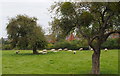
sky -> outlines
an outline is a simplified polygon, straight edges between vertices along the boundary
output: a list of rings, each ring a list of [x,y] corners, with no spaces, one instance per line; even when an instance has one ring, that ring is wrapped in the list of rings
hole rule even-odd
[[[47,34],[49,33],[48,30],[50,27],[48,23],[50,20],[51,22],[50,12],[49,14],[48,7],[49,9],[52,4],[53,4],[54,0],[2,0],[0,3],[0,38],[2,37],[6,38],[7,37],[7,33],[6,28],[8,21],[8,19],[14,17],[19,14],[24,14],[29,16],[30,17],[34,17],[38,18],[38,19],[37,23],[40,24],[43,29],[46,33]]]
[[[7,34],[6,27],[8,22],[8,18],[14,17],[19,14],[25,14],[31,17],[35,17],[38,18],[38,24],[40,24],[43,29],[46,33],[47,35],[49,32],[50,27],[48,23],[49,21],[50,23],[51,19],[50,14],[48,10],[53,3],[55,1],[83,1],[84,0],[4,0],[0,0],[0,38],[2,37],[7,38]],[[98,1],[98,0],[85,0],[84,1]],[[109,0],[110,1],[117,1],[115,0]],[[105,1],[109,1],[108,0],[104,0]],[[100,0],[99,1],[102,1],[104,1],[102,0]]]

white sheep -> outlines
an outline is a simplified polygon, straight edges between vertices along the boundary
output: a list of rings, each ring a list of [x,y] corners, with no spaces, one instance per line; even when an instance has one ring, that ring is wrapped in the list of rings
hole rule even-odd
[[[69,49],[66,48],[63,50],[67,51]]]
[[[103,50],[108,51],[108,49],[106,48]]]
[[[42,52],[42,54],[47,54],[47,52]]]
[[[50,51],[55,51],[55,49],[51,49]]]
[[[42,54],[46,54],[47,52],[47,50],[45,48],[42,53]]]
[[[90,48],[91,52],[93,49],[94,48]]]
[[[61,47],[59,50],[58,48],[58,51],[62,51]]]
[[[44,51],[39,51],[40,54],[44,53],[42,52]]]
[[[84,49],[82,48],[78,49],[81,51]]]
[[[73,51],[74,54],[76,54],[76,51]]]
[[[71,52],[73,50],[67,50]]]
[[[47,52],[46,48],[45,50],[44,48],[43,52]]]
[[[20,51],[16,51],[16,54],[19,54]]]

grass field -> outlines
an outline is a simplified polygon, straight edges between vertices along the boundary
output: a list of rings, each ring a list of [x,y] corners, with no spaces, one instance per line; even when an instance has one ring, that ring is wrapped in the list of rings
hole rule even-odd
[[[76,55],[71,52],[65,51],[61,51],[56,53],[50,52],[48,54],[44,55],[34,55],[33,56],[32,51],[28,50],[20,50],[20,54],[15,54],[15,50],[6,50],[2,52],[2,73],[5,74],[90,74],[91,72],[91,58],[93,51],[77,51]],[[118,74],[118,50],[108,50],[107,52],[103,51],[101,53],[101,67],[100,65],[101,70],[101,74]]]

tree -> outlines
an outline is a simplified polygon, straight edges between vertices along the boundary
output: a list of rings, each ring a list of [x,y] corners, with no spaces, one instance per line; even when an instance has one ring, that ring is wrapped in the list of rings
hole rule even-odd
[[[10,50],[11,48],[9,40],[2,37],[0,40],[0,48],[3,50]]]
[[[4,40],[2,36],[0,39],[0,51],[2,49],[2,45],[4,42]]]
[[[54,24],[54,27],[52,27],[54,30],[58,30],[55,27],[59,28],[60,31],[61,29],[62,34],[68,34],[73,30],[82,35],[82,37],[86,39],[90,47],[93,48],[94,52],[92,56],[92,74],[100,74],[100,52],[101,46],[107,39],[110,35],[114,33],[119,33],[120,35],[120,21],[119,23],[120,17],[120,8],[117,7],[120,7],[120,2],[100,2],[102,3],[92,2],[87,3],[89,2],[57,2],[51,6],[51,12],[55,12],[54,18],[58,19],[59,20],[59,24]],[[53,19],[53,22],[55,22],[55,19]]]
[[[44,35],[44,34],[41,27],[39,26],[37,26],[37,18],[33,17],[29,17],[26,15],[18,15],[14,18],[10,18],[9,20],[9,24],[8,22],[6,29],[7,29],[8,38],[10,39],[11,43],[11,44],[13,48],[18,47],[22,49],[26,49],[26,47],[31,46],[33,49],[33,54],[38,54],[37,49],[37,48],[41,48],[41,49],[45,47],[46,45],[46,41]]]

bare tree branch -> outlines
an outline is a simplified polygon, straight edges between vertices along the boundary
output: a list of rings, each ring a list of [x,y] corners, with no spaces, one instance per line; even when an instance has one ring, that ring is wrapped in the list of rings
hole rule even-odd
[[[90,43],[92,43],[94,39],[99,38],[99,36],[97,35],[93,37],[90,41]]]
[[[111,34],[118,33],[120,36],[120,31],[113,31],[111,32],[110,32],[104,35],[105,39],[106,40]]]
[[[104,13],[101,13],[102,22],[104,23],[104,17],[107,10],[108,10],[106,6],[105,9],[103,12]]]
[[[106,19],[103,25],[103,29],[106,29],[107,25],[107,23],[111,16],[112,17],[114,14],[115,13],[111,13]]]

